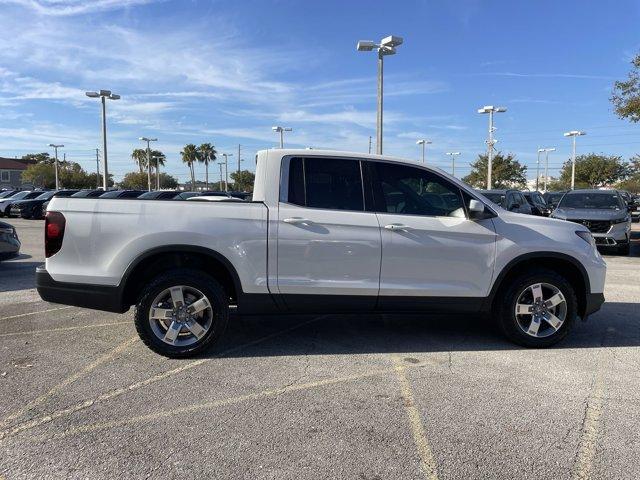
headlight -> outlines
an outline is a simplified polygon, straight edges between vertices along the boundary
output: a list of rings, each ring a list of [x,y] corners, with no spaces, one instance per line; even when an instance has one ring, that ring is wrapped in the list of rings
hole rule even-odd
[[[614,220],[612,220],[612,224],[618,224],[628,222],[632,219],[631,218],[628,214],[626,217]]]
[[[596,246],[594,237],[593,236],[590,232],[586,231],[576,231],[575,233],[581,238],[592,246],[594,247]]]

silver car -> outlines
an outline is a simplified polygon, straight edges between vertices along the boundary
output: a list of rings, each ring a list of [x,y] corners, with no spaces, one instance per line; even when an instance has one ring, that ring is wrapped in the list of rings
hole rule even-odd
[[[598,246],[615,249],[619,254],[628,255],[630,250],[631,217],[628,206],[617,190],[575,190],[568,192],[563,196],[558,205],[551,215],[551,217],[579,223],[587,227],[591,232]]]

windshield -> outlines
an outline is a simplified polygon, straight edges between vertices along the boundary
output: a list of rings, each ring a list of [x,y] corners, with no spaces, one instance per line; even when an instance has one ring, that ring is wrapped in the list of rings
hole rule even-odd
[[[0,198],[6,198],[11,196],[16,192],[8,190],[10,191],[7,191],[0,193]]]
[[[572,193],[564,196],[558,206],[558,208],[569,208],[592,209],[622,209],[622,202],[620,196],[616,194],[604,193]]]
[[[497,193],[482,193],[484,196],[493,202],[498,205],[503,205],[503,203],[505,199],[505,194]]]
[[[547,196],[547,203],[551,205],[557,205],[560,200],[564,194],[564,192],[558,192],[556,193],[548,193]]]
[[[29,193],[32,193],[29,191],[21,191],[23,192],[19,192],[15,195],[10,198],[13,200],[22,199],[26,197]]]
[[[43,193],[34,199],[38,200],[45,200],[49,199],[53,197],[55,193],[55,191],[48,191]]]

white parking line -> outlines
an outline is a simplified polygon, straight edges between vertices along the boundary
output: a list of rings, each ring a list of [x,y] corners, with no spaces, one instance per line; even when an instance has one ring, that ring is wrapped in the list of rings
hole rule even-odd
[[[54,308],[50,309],[32,312],[14,315],[0,318],[0,321],[3,321],[27,316],[32,315],[43,313],[47,313],[71,308],[75,308],[72,306],[64,306],[62,307]]]
[[[71,327],[65,327],[49,329],[35,330],[16,332],[6,333],[0,334],[0,338],[2,337],[6,337],[24,335],[36,335],[46,333],[51,333],[69,331],[85,329],[97,328],[120,325],[127,324],[133,324],[129,321],[121,321],[123,322],[102,323],[104,324],[87,325]]]

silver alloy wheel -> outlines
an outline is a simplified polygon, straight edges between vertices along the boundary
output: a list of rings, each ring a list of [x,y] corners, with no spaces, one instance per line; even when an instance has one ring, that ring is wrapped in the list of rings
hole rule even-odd
[[[540,338],[551,336],[561,328],[567,316],[567,303],[561,291],[553,285],[546,283],[536,283],[525,288],[518,297],[515,308],[516,319],[519,326],[525,333],[533,337]]]
[[[213,323],[213,307],[207,297],[199,290],[190,286],[178,285],[164,290],[157,295],[150,307],[148,319],[152,330],[157,338],[170,345],[183,347],[191,345],[203,338],[210,329]]]

